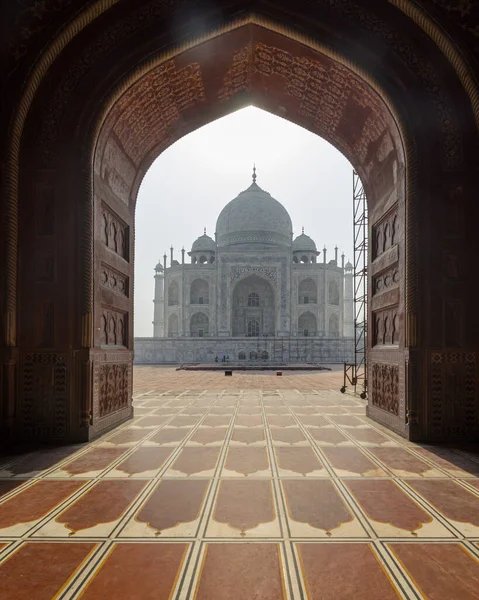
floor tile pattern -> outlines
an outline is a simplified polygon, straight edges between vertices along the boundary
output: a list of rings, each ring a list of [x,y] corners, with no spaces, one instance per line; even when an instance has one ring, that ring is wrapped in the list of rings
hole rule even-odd
[[[236,377],[236,387],[191,388],[191,374],[176,376],[175,385],[158,387],[149,368],[146,379],[135,389],[135,419],[88,445],[38,451],[0,461],[0,597],[8,599],[124,599],[269,600],[387,600],[396,598],[442,600],[479,598],[479,456],[472,451],[420,446],[405,441],[365,417],[365,403],[328,385],[332,380],[327,377],[316,387],[274,385],[270,375],[266,387],[238,387],[247,380]]]

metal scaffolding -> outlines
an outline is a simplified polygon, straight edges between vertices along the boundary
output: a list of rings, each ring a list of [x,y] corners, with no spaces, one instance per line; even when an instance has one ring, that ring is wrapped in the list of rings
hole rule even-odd
[[[361,398],[365,399],[367,395],[367,287],[368,237],[368,224],[367,201],[363,185],[357,173],[353,170],[353,232],[354,244],[353,248],[354,256],[353,264],[354,320],[354,363],[344,363],[344,381],[341,390],[344,394],[349,383],[354,388],[355,393],[359,393]]]

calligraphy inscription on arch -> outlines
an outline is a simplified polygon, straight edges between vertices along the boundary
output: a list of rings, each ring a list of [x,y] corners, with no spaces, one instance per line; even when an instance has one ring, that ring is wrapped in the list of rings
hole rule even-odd
[[[232,266],[230,273],[230,279],[231,283],[234,283],[240,279],[248,275],[252,274],[256,274],[265,278],[272,282],[275,287],[277,284],[277,270],[275,267],[247,266]]]

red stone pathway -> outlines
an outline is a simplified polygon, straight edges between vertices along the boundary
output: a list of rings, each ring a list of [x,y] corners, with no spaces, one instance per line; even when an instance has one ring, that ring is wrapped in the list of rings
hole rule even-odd
[[[340,394],[341,372],[303,373],[278,377],[270,374],[236,373],[229,379],[221,373],[187,373],[168,368],[141,367],[135,370],[135,419],[91,444],[29,454],[0,464],[0,597],[10,600],[90,599],[303,600],[378,600],[400,598],[440,600],[478,600],[479,592],[479,456],[451,449],[424,448],[404,441],[365,417],[365,404],[354,396]]]

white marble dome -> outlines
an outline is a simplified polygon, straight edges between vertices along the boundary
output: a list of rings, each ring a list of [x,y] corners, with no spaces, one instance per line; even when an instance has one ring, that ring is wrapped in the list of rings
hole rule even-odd
[[[292,221],[284,206],[256,184],[254,175],[252,184],[224,207],[217,220],[216,227],[216,239],[218,246],[224,247],[239,244],[255,244],[278,245],[290,247],[292,238]]]
[[[293,240],[292,247],[293,251],[298,251],[317,252],[317,248],[314,240],[303,232],[302,234],[297,237]]]
[[[191,252],[212,251],[214,252],[216,249],[216,244],[214,240],[209,236],[205,233],[196,239],[192,245]]]

